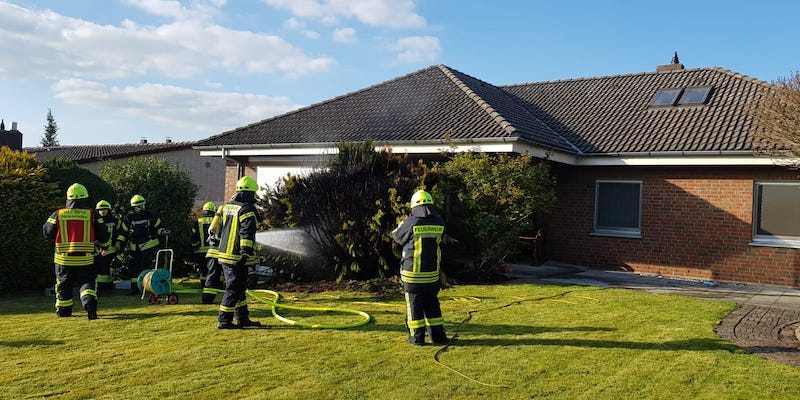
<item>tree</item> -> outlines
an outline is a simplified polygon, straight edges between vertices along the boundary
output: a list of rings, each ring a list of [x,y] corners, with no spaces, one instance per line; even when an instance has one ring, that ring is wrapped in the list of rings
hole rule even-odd
[[[190,246],[191,214],[197,188],[192,182],[187,171],[178,165],[168,163],[166,160],[152,157],[131,158],[124,163],[109,163],[102,168],[100,175],[103,180],[109,184],[116,194],[116,199],[111,206],[120,216],[125,215],[121,212],[130,210],[129,201],[133,195],[139,194],[145,197],[147,209],[157,212],[164,228],[171,229],[168,246],[176,252],[176,264],[178,259],[188,257],[193,252]]]
[[[58,128],[55,120],[52,114],[51,109],[48,109],[47,118],[47,125],[45,125],[45,130],[43,136],[41,140],[41,145],[44,147],[52,147],[60,145],[59,141],[57,137],[57,132]]]
[[[555,205],[556,199],[554,187],[555,182],[550,172],[549,164],[535,160],[527,153],[519,155],[491,155],[484,153],[455,153],[451,160],[436,168],[440,181],[431,190],[435,200],[443,203],[440,207],[448,223],[448,232],[468,248],[478,248],[476,267],[478,273],[491,273],[507,257],[517,252],[517,241],[521,233],[534,227],[537,214],[549,211]]]
[[[779,78],[775,83],[775,87],[767,91],[755,112],[756,129],[754,133],[754,140],[753,144],[756,154],[771,157],[782,163],[789,164],[796,166],[800,165],[800,72],[796,72],[793,76]]]
[[[419,180],[411,170],[413,166],[401,157],[384,151],[376,152],[373,143],[369,140],[359,143],[341,143],[337,154],[326,169],[322,169],[305,176],[290,176],[258,202],[264,212],[265,222],[269,228],[296,228],[305,230],[316,242],[317,249],[325,260],[319,271],[301,270],[304,279],[335,277],[339,280],[356,279],[369,279],[393,274],[399,264],[389,233],[397,226],[397,222],[408,210],[403,208]]]
[[[47,169],[47,174],[50,180],[59,184],[59,190],[64,193],[72,183],[79,183],[83,185],[87,188],[91,200],[93,204],[100,200],[106,200],[114,204],[116,196],[111,186],[89,170],[82,168],[74,161],[66,158],[55,158],[42,163],[43,167]]]

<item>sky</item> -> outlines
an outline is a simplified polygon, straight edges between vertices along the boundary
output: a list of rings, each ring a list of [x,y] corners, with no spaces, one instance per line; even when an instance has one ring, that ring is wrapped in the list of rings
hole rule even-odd
[[[717,66],[771,83],[800,69],[800,23],[800,1],[680,0],[665,1],[411,0],[0,0],[0,116],[9,130],[16,121],[26,148],[40,145],[49,109],[58,125],[57,138],[62,145],[138,143],[144,137],[150,142],[196,141],[377,84],[440,63],[495,85],[650,72],[658,65],[670,63],[675,50],[686,69]]]

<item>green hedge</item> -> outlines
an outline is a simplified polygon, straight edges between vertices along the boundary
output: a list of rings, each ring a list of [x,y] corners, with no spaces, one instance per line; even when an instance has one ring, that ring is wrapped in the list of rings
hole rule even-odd
[[[4,146],[0,150],[0,220],[2,221],[4,234],[1,241],[4,250],[0,262],[0,293],[8,293],[25,289],[39,289],[53,285],[54,280],[53,269],[53,244],[42,236],[42,226],[53,211],[64,205],[64,193],[59,191],[58,185],[49,181],[45,169],[37,164],[33,156],[23,152],[13,151]]]

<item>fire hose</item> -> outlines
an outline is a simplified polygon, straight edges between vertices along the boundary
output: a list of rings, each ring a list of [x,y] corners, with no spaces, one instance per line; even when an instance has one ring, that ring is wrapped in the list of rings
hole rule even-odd
[[[324,307],[303,307],[279,303],[281,297],[279,293],[265,289],[254,289],[252,290],[246,290],[246,294],[259,302],[270,306],[273,317],[286,324],[294,326],[316,329],[344,329],[353,328],[365,325],[371,321],[371,316],[367,313],[362,311],[346,308]],[[309,312],[327,313],[331,312],[357,315],[363,318],[355,322],[338,324],[332,324],[312,323],[294,320],[286,317],[279,314],[278,309],[282,309]],[[203,290],[184,288],[177,285],[173,291],[174,293],[202,293]],[[219,293],[223,293],[225,290],[217,289],[212,289]]]

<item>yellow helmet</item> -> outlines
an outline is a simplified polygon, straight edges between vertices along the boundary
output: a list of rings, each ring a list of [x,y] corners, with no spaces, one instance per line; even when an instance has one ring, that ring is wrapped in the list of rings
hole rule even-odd
[[[146,202],[144,197],[138,194],[137,194],[131,197],[130,204],[133,207],[140,206],[144,206]]]
[[[214,203],[212,202],[207,202],[202,206],[203,211],[216,211],[216,207]]]
[[[87,198],[89,197],[87,189],[82,185],[77,183],[73,183],[67,190],[67,200],[73,200]]]
[[[423,190],[419,190],[413,194],[411,200],[411,208],[421,205],[426,204],[433,204],[433,199],[431,194]]]
[[[109,202],[105,200],[100,200],[96,205],[96,207],[94,207],[98,210],[103,209],[111,209],[111,206]]]
[[[237,182],[236,187],[236,191],[247,191],[256,192],[259,188],[257,182],[252,177],[248,176],[244,176]]]

